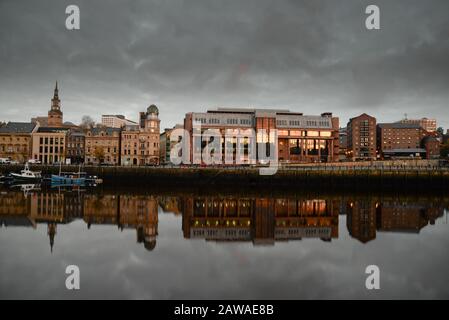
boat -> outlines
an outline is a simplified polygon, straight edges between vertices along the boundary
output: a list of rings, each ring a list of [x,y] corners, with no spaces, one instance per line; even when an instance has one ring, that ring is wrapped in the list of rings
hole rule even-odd
[[[80,172],[80,168],[78,172],[62,172],[60,168],[60,171],[58,175],[51,175],[51,186],[76,186],[95,185],[103,182],[103,181],[95,176],[88,176],[86,172]]]
[[[42,178],[41,172],[39,171],[31,171],[29,168],[28,161],[25,165],[24,169],[23,170],[22,169],[20,174],[15,173],[11,173],[10,175],[14,180],[27,181],[40,181]]]
[[[86,177],[85,173],[81,172],[76,173],[74,172],[61,172],[57,175],[51,175],[51,184],[54,185],[64,186],[77,185],[81,186],[85,185],[86,181]]]

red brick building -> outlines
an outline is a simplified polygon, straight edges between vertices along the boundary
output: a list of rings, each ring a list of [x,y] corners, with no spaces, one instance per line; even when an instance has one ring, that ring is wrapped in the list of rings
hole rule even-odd
[[[429,132],[424,129],[417,123],[383,123],[377,125],[377,145],[378,151],[382,158],[407,157],[417,157],[429,159],[438,158],[439,154],[440,142],[437,137],[435,132]]]
[[[348,157],[354,160],[362,159],[363,160],[376,160],[376,118],[373,117],[365,113],[363,113],[357,117],[351,118],[347,125],[347,151]]]

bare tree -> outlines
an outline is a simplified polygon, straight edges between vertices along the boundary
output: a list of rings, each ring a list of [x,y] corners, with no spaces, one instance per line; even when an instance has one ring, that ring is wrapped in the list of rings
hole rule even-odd
[[[86,115],[85,114],[82,118],[81,122],[80,127],[84,129],[93,129],[91,128],[95,127],[95,122],[90,116]]]

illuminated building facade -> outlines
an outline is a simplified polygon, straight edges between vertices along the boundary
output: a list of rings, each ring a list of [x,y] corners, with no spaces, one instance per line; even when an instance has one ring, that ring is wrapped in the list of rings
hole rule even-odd
[[[225,132],[235,135],[244,135],[249,129],[254,130],[257,149],[263,144],[273,145],[273,150],[278,149],[278,162],[289,163],[314,162],[330,162],[338,160],[339,146],[339,119],[330,113],[324,113],[318,116],[306,116],[301,113],[295,113],[288,110],[248,109],[219,108],[215,110],[210,110],[204,113],[191,112],[186,114],[184,121],[184,127],[190,137],[191,145],[190,160],[194,163],[194,158],[200,155],[206,144],[201,142],[201,137],[207,129],[217,129],[223,137],[221,141],[223,162],[225,153]],[[248,151],[250,140],[243,136],[244,161],[248,160]],[[235,148],[236,138],[231,138],[228,142],[232,144],[234,149],[234,162],[236,158]],[[277,131],[277,136],[270,135]],[[266,135],[260,133],[265,129]],[[259,157],[256,162],[260,162]]]
[[[182,199],[183,223],[184,238],[200,238],[217,241],[251,241],[256,245],[272,245],[276,241],[299,240],[303,238],[318,238],[327,241],[338,237],[338,205],[329,200],[314,199],[308,200],[303,199],[275,198],[243,198],[231,197],[227,198],[211,197],[186,197]]]

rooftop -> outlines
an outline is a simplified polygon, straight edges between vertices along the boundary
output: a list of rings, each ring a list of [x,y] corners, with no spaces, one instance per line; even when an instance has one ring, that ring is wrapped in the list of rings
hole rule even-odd
[[[219,112],[228,113],[254,113],[258,112],[271,113],[291,113],[290,110],[282,109],[271,109],[251,108],[224,108],[220,107],[215,110],[208,110],[208,112],[216,112],[221,113]]]
[[[0,133],[31,133],[34,129],[36,125],[35,123],[27,122],[8,122],[5,126],[0,128]]]
[[[104,132],[108,135],[110,135],[115,132],[119,132],[122,130],[119,128],[104,127],[102,128],[93,128],[89,131],[93,134],[91,135],[98,135],[102,132]]]
[[[238,114],[255,115],[256,117],[273,116],[279,115],[282,116],[304,116],[304,114],[300,112],[293,112],[287,109],[272,109],[266,108],[268,109],[260,108],[227,108],[219,107],[216,109],[211,109],[207,110],[207,113],[224,114]],[[332,113],[328,112],[323,112],[325,113],[321,113],[321,117],[332,117]],[[201,112],[193,112],[196,113],[203,113]]]
[[[384,154],[397,153],[406,153],[408,154],[413,153],[425,153],[426,151],[425,149],[421,148],[405,148],[399,149],[400,148],[396,149],[392,149],[384,150]]]
[[[381,128],[401,129],[418,129],[422,127],[419,124],[415,123],[380,123],[377,125]]]
[[[41,127],[39,128],[38,128],[37,132],[42,133],[51,133],[66,132],[70,129],[69,128],[59,127]]]

